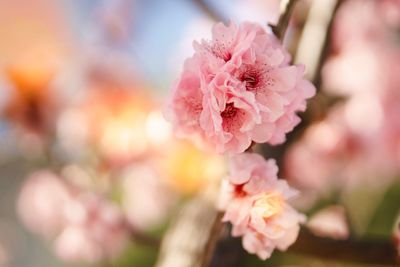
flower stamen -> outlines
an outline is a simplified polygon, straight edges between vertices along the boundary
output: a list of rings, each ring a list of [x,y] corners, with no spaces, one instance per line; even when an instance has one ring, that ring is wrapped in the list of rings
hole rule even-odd
[[[237,108],[234,107],[233,103],[228,103],[227,105],[226,103],[226,107],[225,110],[220,113],[221,117],[226,118],[231,118],[235,116],[237,112]]]

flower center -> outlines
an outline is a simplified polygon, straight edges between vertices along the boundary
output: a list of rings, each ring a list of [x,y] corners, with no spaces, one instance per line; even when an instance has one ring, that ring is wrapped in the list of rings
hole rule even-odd
[[[268,193],[263,195],[260,199],[256,200],[255,205],[255,207],[260,208],[261,212],[261,216],[265,218],[266,219],[271,217],[282,212],[283,208],[284,201],[281,195],[277,193]]]
[[[229,51],[229,47],[224,44],[224,43],[217,40],[213,45],[209,48],[212,53],[217,57],[222,59],[226,62],[227,62],[232,58],[232,54]]]
[[[231,118],[235,116],[237,112],[237,110],[234,106],[233,103],[229,103],[227,104],[226,105],[225,109],[222,113],[221,111],[221,117],[226,118]]]
[[[242,197],[246,196],[246,192],[243,190],[244,184],[239,184],[241,185],[236,185],[234,188],[234,190],[236,197]]]
[[[262,87],[263,76],[262,76],[264,72],[260,69],[253,66],[245,66],[241,73],[240,75],[239,73],[239,79],[243,82],[245,82],[246,90],[251,91],[257,90],[261,85]]]
[[[258,83],[258,81],[257,77],[250,75],[246,73],[245,73],[242,78],[242,82],[243,80],[246,84],[246,89],[251,91],[255,89]]]

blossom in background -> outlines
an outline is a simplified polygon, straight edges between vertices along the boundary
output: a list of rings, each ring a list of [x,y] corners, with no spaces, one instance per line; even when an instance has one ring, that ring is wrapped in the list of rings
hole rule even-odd
[[[328,89],[330,93],[356,97],[366,92],[374,92],[379,93],[384,92],[386,88],[398,84],[390,78],[394,73],[398,74],[398,67],[399,48],[395,37],[397,33],[396,29],[400,24],[400,13],[398,8],[399,4],[395,0],[373,1],[354,0],[352,1],[347,1],[341,5],[334,21],[332,34],[333,42],[333,49],[332,53],[323,67],[323,75],[324,89]],[[397,26],[392,28],[386,22],[387,20],[392,21],[397,21]]]
[[[127,244],[129,236],[130,227],[127,223],[125,216],[120,209],[101,195],[92,191],[85,191],[69,183],[51,171],[43,170],[33,174],[28,178],[21,191],[18,202],[18,212],[22,221],[32,232],[37,233],[53,242],[57,255],[65,261],[77,263],[81,262],[94,263],[111,261],[123,251]]]
[[[99,157],[111,165],[122,165],[127,164],[137,157],[145,155],[151,149],[150,142],[146,128],[147,119],[152,107],[152,100],[144,93],[135,87],[129,88],[133,85],[125,85],[128,89],[121,89],[122,85],[115,82],[105,81],[101,82],[97,81],[93,88],[87,92],[82,102],[63,111],[58,121],[57,130],[59,142],[66,151],[72,153],[81,153],[85,149],[91,148],[96,150]],[[76,152],[76,147],[80,147],[80,151]]]
[[[67,188],[59,176],[47,170],[42,170],[33,173],[28,177],[20,192],[17,204],[18,213],[21,219],[28,229],[46,238],[52,238],[60,232],[65,223],[63,216],[63,208],[70,199],[70,195]]]
[[[324,208],[316,213],[309,219],[307,223],[307,227],[316,235],[324,237],[329,237],[334,239],[343,240],[349,238],[349,227],[348,222],[346,217],[346,213],[343,207],[338,205],[333,205]]]
[[[109,262],[121,253],[126,246],[129,236],[129,228],[122,213],[119,208],[92,192],[89,192],[78,195],[65,206],[65,213],[66,225],[60,234],[56,239],[54,244],[57,255],[63,260],[67,262],[86,262],[90,263]]]
[[[137,229],[144,231],[149,230],[160,225],[166,218],[172,207],[175,202],[175,197],[171,189],[162,180],[156,168],[149,163],[142,163],[138,164],[133,164],[124,169],[122,173],[122,207],[131,225]]]
[[[278,168],[273,160],[266,161],[260,155],[249,153],[245,153],[232,157],[229,169],[229,176],[224,180],[221,193],[220,208],[226,212],[222,220],[232,224],[232,235],[237,236],[242,236],[243,247],[250,253],[257,254],[260,258],[265,260],[271,256],[272,252],[276,249],[283,251],[293,244],[297,238],[300,228],[300,224],[305,222],[305,216],[299,213],[289,205],[287,201],[296,196],[298,192],[290,187],[285,180],[278,179],[277,174]]]
[[[350,1],[347,1],[341,5],[336,15],[333,27],[333,39],[334,49],[339,51],[346,46],[359,42],[364,42],[374,46],[378,44],[387,44],[388,38],[391,38],[391,31],[396,30],[399,24],[400,20],[399,4],[398,0],[381,0],[373,1],[354,0]]]
[[[322,193],[340,188],[348,188],[362,184],[381,185],[390,181],[391,176],[398,171],[397,159],[384,145],[387,141],[383,136],[386,130],[381,117],[377,116],[381,108],[380,104],[376,105],[364,98],[359,98],[357,102],[351,101],[343,105],[339,105],[332,109],[325,119],[310,126],[299,141],[293,144],[288,150],[285,156],[285,177],[304,190],[311,190],[315,192]]]
[[[303,79],[304,67],[300,65],[289,65],[290,56],[273,35],[269,33],[259,24],[246,22],[239,25],[232,23],[228,27],[220,23],[214,26],[212,41],[194,42],[195,54],[185,61],[184,69],[173,90],[170,102],[166,111],[166,116],[174,125],[176,129],[181,135],[199,138],[215,148],[218,153],[225,152],[240,153],[246,150],[252,142],[278,144],[285,141],[285,134],[290,131],[298,124],[300,120],[296,113],[305,109],[305,100],[313,95],[315,91],[314,85]]]
[[[400,114],[399,103],[400,99],[399,88],[400,81],[399,70],[400,50],[398,44],[395,40],[396,31],[386,24],[386,18],[395,22],[399,12],[388,12],[387,5],[395,7],[395,1],[364,1],[356,0],[346,2],[341,5],[334,23],[333,39],[335,40],[332,53],[323,67],[323,88],[329,90],[330,94],[346,96],[346,101],[333,107],[324,120],[313,124],[307,129],[301,139],[291,146],[285,156],[285,176],[303,189],[310,189],[320,193],[336,189],[351,188],[355,185],[361,185],[384,186],[398,177],[400,157],[400,127],[399,118]]]
[[[225,175],[226,171],[225,161],[222,155],[202,151],[193,144],[185,140],[181,140],[171,139],[164,147],[164,149],[157,161],[162,177],[166,179],[169,185],[175,190],[184,194],[193,194],[199,192],[211,184],[216,182]]]

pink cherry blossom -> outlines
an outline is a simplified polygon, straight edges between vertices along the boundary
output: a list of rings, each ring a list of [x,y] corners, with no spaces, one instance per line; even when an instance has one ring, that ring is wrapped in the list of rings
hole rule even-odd
[[[94,263],[111,261],[123,251],[127,244],[130,228],[126,219],[120,208],[110,202],[99,194],[94,192],[84,190],[64,179],[51,171],[44,170],[36,172],[29,176],[21,191],[18,202],[18,212],[25,225],[33,232],[41,235],[53,242],[56,253],[63,261],[77,263]]]
[[[290,147],[285,156],[285,176],[295,184],[305,190],[320,194],[336,188],[345,188],[349,189],[358,186],[384,187],[398,177],[400,157],[400,124],[398,118],[400,113],[399,104],[400,95],[385,88],[387,95],[383,98],[378,94],[364,94],[353,97],[347,102],[333,107],[323,121],[315,123],[307,129],[301,139]]]
[[[131,165],[122,171],[122,208],[130,224],[136,229],[144,231],[151,229],[161,224],[166,218],[172,207],[175,202],[175,199],[169,187],[160,178],[160,176],[156,169],[150,164],[140,163],[142,164]]]
[[[250,253],[256,254],[262,259],[267,259],[275,249],[283,251],[296,241],[300,226],[305,220],[305,216],[299,213],[287,203],[289,200],[297,195],[297,191],[289,187],[285,180],[278,179],[277,174],[278,168],[273,160],[265,161],[260,155],[248,153],[243,154],[232,157],[230,167],[230,175],[224,180],[222,188],[220,203],[220,208],[225,211],[223,221],[232,223],[232,236],[242,236],[243,247]]]
[[[307,227],[316,235],[340,240],[340,239],[344,240],[348,238],[350,230],[349,229],[348,221],[346,217],[346,213],[343,207],[338,205],[333,205],[322,209],[312,216],[307,223]]]
[[[55,240],[55,249],[58,256],[65,261],[70,262],[85,262],[89,263],[108,262],[112,260],[122,252],[126,245],[128,240],[129,229],[122,213],[120,209],[94,193],[84,193],[75,197],[65,208],[66,226],[61,233]]]
[[[221,23],[215,25],[212,32],[212,39],[208,41],[194,42],[195,53],[192,57],[186,60],[183,71],[173,89],[170,101],[165,112],[167,119],[171,121],[179,134],[193,138],[201,138],[205,144],[211,145],[219,153],[225,152],[240,153],[246,150],[252,142],[277,144],[285,141],[285,134],[293,129],[300,121],[296,112],[305,110],[305,100],[314,95],[315,89],[311,83],[303,79],[304,67],[300,65],[289,65],[290,56],[274,36],[260,25],[255,23],[245,22],[238,25],[231,23],[227,26]]]
[[[243,185],[243,190],[248,194],[255,194],[261,192],[269,187],[271,183],[275,182],[277,178],[278,168],[276,164],[274,159],[266,160],[260,155],[255,153],[243,153],[231,157],[229,163],[229,171],[230,175],[228,178],[229,182],[235,185]]]
[[[42,170],[32,173],[27,179],[21,190],[17,203],[18,213],[23,222],[31,231],[47,238],[51,238],[58,234],[61,229],[66,224],[63,215],[63,207],[70,199],[70,197],[68,189],[61,179],[55,174],[46,170]]]

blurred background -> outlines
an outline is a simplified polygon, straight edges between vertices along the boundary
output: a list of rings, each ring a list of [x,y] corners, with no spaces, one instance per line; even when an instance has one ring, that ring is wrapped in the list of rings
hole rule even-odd
[[[163,104],[174,81],[179,75],[185,58],[192,55],[192,41],[210,38],[212,25],[217,21],[256,21],[264,24],[277,23],[280,0],[34,0],[0,0],[0,267],[115,266],[153,266],[157,257],[157,246],[170,221],[186,201],[225,176],[225,161],[223,157],[199,149],[194,144],[175,138],[171,127],[163,118]],[[290,135],[286,145],[276,147],[262,146],[256,148],[267,157],[276,157],[281,168],[280,175],[302,191],[302,197],[294,204],[309,216],[308,228],[317,236],[339,240],[372,238],[400,242],[400,232],[396,223],[400,206],[400,0],[300,0],[296,7],[285,40],[286,45],[293,55],[293,61],[306,64],[308,77],[317,85],[318,92],[303,115],[303,123]],[[235,240],[232,249],[215,256],[226,266],[364,266],[357,264],[325,261],[309,255],[304,256],[293,253],[276,253],[271,260],[263,262],[238,250]],[[224,257],[231,258],[231,264]]]

